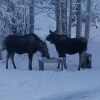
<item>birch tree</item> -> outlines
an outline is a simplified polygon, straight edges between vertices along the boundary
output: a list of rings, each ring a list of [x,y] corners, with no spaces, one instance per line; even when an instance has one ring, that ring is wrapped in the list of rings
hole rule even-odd
[[[58,34],[62,33],[61,32],[61,28],[60,23],[61,25],[60,21],[61,17],[60,6],[60,0],[56,0],[55,5],[55,11],[56,23],[56,29],[58,30]]]
[[[69,0],[62,0],[61,3],[61,21],[62,27],[61,25],[62,29],[62,34],[64,34],[68,36],[67,29],[67,1]]]
[[[72,0],[70,0],[70,6],[69,19],[69,23],[68,34],[70,38],[71,36],[71,29],[72,17]]]
[[[67,0],[56,0],[56,6],[55,4],[56,10],[55,9],[56,17],[56,29],[58,30],[58,34],[63,34],[67,35]]]
[[[34,33],[34,0],[30,0],[29,13],[29,33]]]
[[[76,37],[80,37],[81,33],[81,0],[77,0],[77,4],[76,2],[77,6],[77,18],[76,31]]]
[[[91,0],[87,0],[87,11],[86,18],[85,31],[85,36],[88,40],[89,36],[90,26],[90,16],[91,4]]]

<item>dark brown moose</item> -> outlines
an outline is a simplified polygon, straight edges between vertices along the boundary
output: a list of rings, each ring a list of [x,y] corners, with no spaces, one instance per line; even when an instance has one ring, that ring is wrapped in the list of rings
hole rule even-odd
[[[59,57],[62,57],[63,59],[64,65],[67,70],[66,59],[66,54],[70,54],[70,55],[74,54],[79,53],[79,64],[78,69],[79,71],[82,66],[82,62],[84,61],[84,56],[86,52],[87,48],[87,39],[83,37],[71,38],[70,38],[65,35],[59,35],[58,36],[57,31],[52,32],[52,31],[49,30],[50,34],[46,37],[46,40],[50,41],[53,45],[54,44],[59,55]]]
[[[37,52],[38,51],[40,51],[42,53],[42,57],[45,57],[50,58],[48,51],[47,44],[44,42],[38,37],[34,34],[30,33],[32,34],[27,34],[22,36],[14,35],[9,35],[6,37],[4,43],[5,41],[5,45],[7,52],[7,56],[6,65],[6,69],[8,69],[8,64],[9,56],[13,64],[15,70],[16,68],[16,66],[14,62],[14,53],[20,54],[27,53],[28,53],[29,61],[29,70],[32,70],[32,62],[33,54]]]

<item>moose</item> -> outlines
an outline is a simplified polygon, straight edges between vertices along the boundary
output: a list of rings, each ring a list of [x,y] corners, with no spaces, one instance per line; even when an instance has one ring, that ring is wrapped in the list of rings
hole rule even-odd
[[[49,59],[50,57],[49,53],[48,52],[47,44],[41,40],[38,36],[33,33],[29,33],[31,34],[21,35],[8,35],[5,39],[4,41],[6,50],[7,52],[6,65],[6,69],[8,69],[8,62],[9,58],[10,58],[14,67],[15,70],[16,68],[16,66],[14,62],[14,53],[20,54],[27,53],[28,53],[29,63],[29,70],[32,70],[32,62],[33,54],[37,52],[38,50],[42,55],[42,57],[45,57]]]
[[[64,66],[67,70],[66,58],[66,54],[70,54],[70,55],[74,54],[79,53],[79,64],[78,69],[79,71],[82,66],[83,60],[84,62],[84,57],[86,53],[87,47],[87,39],[83,37],[79,37],[73,38],[68,37],[65,35],[61,35],[57,34],[57,30],[53,32],[50,30],[49,31],[50,34],[46,37],[46,41],[47,39],[50,43],[54,44],[58,53],[59,57],[62,57],[63,59]]]

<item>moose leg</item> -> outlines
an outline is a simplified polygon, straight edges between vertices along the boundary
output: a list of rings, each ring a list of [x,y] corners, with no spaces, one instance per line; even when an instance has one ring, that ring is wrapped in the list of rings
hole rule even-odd
[[[59,70],[60,66],[60,62],[58,62],[58,65],[57,67]]]
[[[78,71],[80,71],[80,69],[84,60],[85,56],[84,58],[85,54],[85,52],[84,52],[80,54],[79,55],[79,62]]]
[[[86,56],[85,58],[86,52],[85,50],[82,54],[82,59],[81,68],[83,63],[84,64],[83,69],[87,68],[86,67],[86,62],[85,64],[86,60]]]
[[[29,70],[32,70],[32,60],[33,54],[31,53],[28,54],[29,60]]]
[[[63,57],[63,60],[64,68],[67,69],[66,58],[67,57]]]
[[[8,69],[8,66],[9,54],[7,54],[6,59],[6,69]]]
[[[15,70],[16,68],[16,66],[14,62],[14,54],[12,54],[11,53],[10,58],[14,67]]]
[[[78,71],[80,71],[81,65],[81,54],[79,54],[79,62]]]
[[[61,61],[58,61],[58,66],[57,67],[59,70],[61,64],[61,70],[63,70],[63,60],[59,60]]]

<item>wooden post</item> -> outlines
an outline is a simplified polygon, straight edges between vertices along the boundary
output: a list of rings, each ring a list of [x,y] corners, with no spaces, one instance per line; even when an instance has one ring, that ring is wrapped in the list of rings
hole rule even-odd
[[[44,70],[44,63],[40,61],[39,62],[39,70],[42,71]]]

